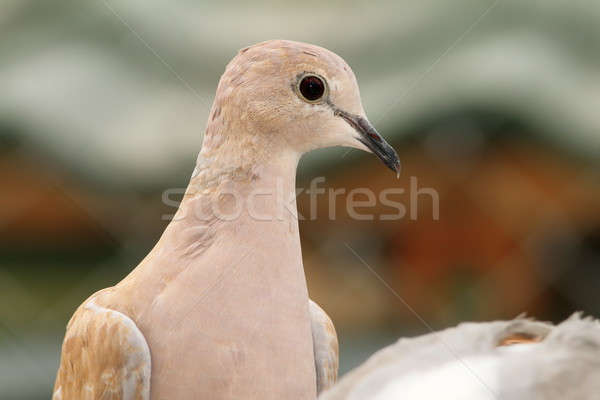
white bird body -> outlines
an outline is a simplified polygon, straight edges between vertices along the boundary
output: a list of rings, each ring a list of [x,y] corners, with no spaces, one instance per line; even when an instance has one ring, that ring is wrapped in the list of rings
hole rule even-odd
[[[315,399],[318,390],[331,386],[337,376],[337,341],[331,321],[319,307],[309,301],[302,262],[295,197],[295,172],[301,154],[319,147],[343,145],[372,151],[397,172],[400,163],[395,153],[365,120],[354,75],[341,58],[324,49],[294,42],[269,41],[240,51],[221,78],[196,167],[179,209],[155,247],[133,272],[116,286],[99,291],[82,304],[68,324],[54,395],[54,399]],[[327,89],[316,101],[312,99],[319,88],[317,78]]]
[[[403,338],[376,353],[363,364],[343,377],[338,384],[320,395],[319,400],[355,400],[362,399],[385,400],[399,399],[406,400],[529,400],[533,399],[548,400],[557,399],[590,400],[598,398],[600,391],[600,324],[597,320],[583,319],[577,314],[557,326],[522,318],[511,321],[499,321],[484,323],[462,323],[456,327],[414,338]]]

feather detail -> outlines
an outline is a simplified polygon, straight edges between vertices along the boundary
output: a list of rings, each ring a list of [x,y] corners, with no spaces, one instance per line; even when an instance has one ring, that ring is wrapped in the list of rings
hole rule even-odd
[[[146,340],[133,321],[122,313],[97,306],[94,299],[95,295],[80,307],[70,322],[63,345],[61,363],[54,390],[53,400],[148,400],[150,389],[151,357]]]

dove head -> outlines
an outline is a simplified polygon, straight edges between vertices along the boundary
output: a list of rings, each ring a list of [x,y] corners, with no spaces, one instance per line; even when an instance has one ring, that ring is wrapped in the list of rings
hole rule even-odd
[[[353,147],[374,153],[391,169],[398,174],[400,166],[398,155],[383,139],[365,117],[355,76],[345,61],[335,54],[321,47],[290,41],[276,40],[261,43],[244,49],[230,62],[220,80],[209,120],[201,154],[210,157],[238,157],[238,163],[251,163],[284,157],[297,159],[304,153],[314,149],[335,146]]]

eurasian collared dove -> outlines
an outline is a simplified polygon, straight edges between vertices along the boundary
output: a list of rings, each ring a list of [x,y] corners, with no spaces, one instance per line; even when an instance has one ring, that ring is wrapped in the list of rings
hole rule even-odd
[[[397,155],[365,118],[354,74],[340,57],[320,47],[288,41],[268,41],[241,50],[227,67],[219,83],[195,171],[176,215],[148,256],[118,285],[96,292],[78,308],[68,325],[53,399],[295,399],[315,399],[317,391],[334,383],[337,375],[337,340],[331,319],[314,303],[309,301],[302,263],[295,198],[295,172],[301,154],[314,149],[339,145],[371,151],[398,174],[400,165]]]
[[[318,400],[434,400],[438,399],[451,400],[594,400],[600,397],[600,321],[575,315],[557,326],[522,318],[509,321],[499,321],[484,323],[462,323],[456,327],[414,338],[404,338],[376,353],[363,364],[343,377],[336,386],[322,393]]]

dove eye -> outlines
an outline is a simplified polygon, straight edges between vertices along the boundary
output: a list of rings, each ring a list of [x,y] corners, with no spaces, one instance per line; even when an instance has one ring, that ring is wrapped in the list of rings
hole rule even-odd
[[[315,103],[319,101],[323,98],[326,91],[327,87],[323,79],[319,76],[312,74],[307,74],[302,77],[299,81],[298,86],[298,91],[302,99],[310,103]]]

